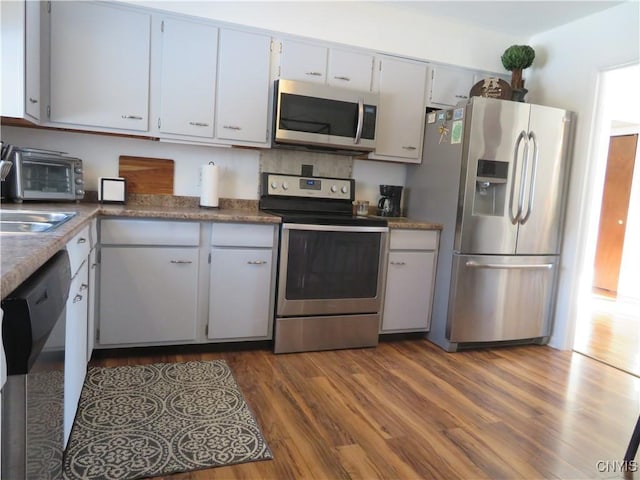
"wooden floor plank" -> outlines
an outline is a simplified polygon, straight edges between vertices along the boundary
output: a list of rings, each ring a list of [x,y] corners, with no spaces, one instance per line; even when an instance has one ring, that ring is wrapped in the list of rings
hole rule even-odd
[[[613,462],[622,458],[640,409],[640,379],[576,353],[536,345],[454,353],[447,353],[425,340],[406,340],[382,343],[375,348],[279,355],[263,349],[232,352],[190,353],[188,348],[178,354],[161,354],[143,351],[94,360],[91,365],[108,366],[161,362],[224,359],[228,363],[274,454],[273,460],[186,473],[163,478],[183,480],[226,479],[435,479],[640,478],[638,473],[600,472],[595,463],[600,460]]]

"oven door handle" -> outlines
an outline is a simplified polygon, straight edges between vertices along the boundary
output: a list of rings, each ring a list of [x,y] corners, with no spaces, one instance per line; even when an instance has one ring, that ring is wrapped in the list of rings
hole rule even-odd
[[[388,232],[388,227],[362,226],[352,226],[330,225],[306,224],[300,224],[284,223],[282,226],[283,230],[294,230],[317,231],[342,232],[375,233],[384,233]]]

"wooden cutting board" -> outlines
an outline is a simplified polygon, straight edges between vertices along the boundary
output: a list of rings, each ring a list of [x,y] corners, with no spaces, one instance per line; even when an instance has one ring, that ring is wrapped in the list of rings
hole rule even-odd
[[[126,179],[126,187],[128,193],[150,194],[173,194],[174,180],[174,161],[169,159],[163,159],[142,157],[126,156],[119,156],[119,176]]]

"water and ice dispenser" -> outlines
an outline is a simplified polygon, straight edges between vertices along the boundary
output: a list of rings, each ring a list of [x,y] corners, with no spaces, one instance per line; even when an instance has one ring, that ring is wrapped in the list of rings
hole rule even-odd
[[[477,164],[475,193],[473,205],[473,213],[476,215],[485,215],[500,216],[504,215],[505,209],[505,203],[507,196],[507,182],[509,162],[491,160],[479,159]]]

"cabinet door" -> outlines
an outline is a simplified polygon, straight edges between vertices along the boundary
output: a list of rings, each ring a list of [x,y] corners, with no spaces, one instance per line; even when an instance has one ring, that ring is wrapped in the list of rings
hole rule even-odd
[[[160,103],[161,115],[159,124],[160,132],[211,138],[214,132],[214,112],[218,33],[218,29],[208,25],[174,19],[165,19],[162,23],[162,37]]]
[[[336,49],[331,49],[329,53],[329,60],[327,81],[328,85],[364,91],[371,91],[373,65],[374,59],[372,55]]]
[[[449,67],[437,66],[431,67],[431,83],[429,97],[429,105],[446,107],[455,105],[468,99],[470,91],[474,84],[475,73],[467,70]]]
[[[391,251],[389,254],[386,289],[382,323],[382,332],[425,331],[429,329],[433,293],[436,253],[432,251]]]
[[[150,14],[143,13],[99,2],[51,2],[51,121],[72,124],[138,131],[148,131],[148,122],[150,50]]]
[[[2,74],[2,80],[0,84],[0,115],[19,118],[28,117],[38,121],[40,113],[40,1],[20,1],[1,1],[0,6],[0,41],[1,51],[0,70]]]
[[[211,258],[209,321],[208,337],[214,339],[271,338],[272,312],[271,294],[273,261],[272,263],[272,249],[253,249],[213,248]]]
[[[88,262],[85,260],[72,281],[66,308],[65,358],[64,391],[64,445],[67,442],[75,416],[87,369],[87,324],[88,302]]]
[[[271,38],[263,35],[224,29],[220,34],[220,52],[218,73],[216,137],[221,139],[263,143],[268,142],[268,116],[270,73],[270,52]]]
[[[26,114],[36,120],[40,119],[40,55],[40,16],[41,2],[37,1],[26,1],[26,21],[25,52],[26,56],[25,61],[25,110]]]
[[[96,291],[97,269],[97,258],[96,248],[93,248],[90,252],[89,257],[88,270],[89,274],[88,279],[88,286],[89,286],[87,294],[88,300],[87,327],[87,360],[88,362],[91,358],[95,343],[95,328],[96,306]]]
[[[326,83],[327,60],[328,50],[326,47],[288,40],[282,41],[282,48],[280,60],[280,78],[290,80],[300,80],[309,82]]]
[[[101,251],[100,276],[100,290],[99,343],[106,345],[184,341],[194,339],[196,332],[196,312],[198,273],[198,248],[164,247],[103,247]]]
[[[419,163],[421,158],[423,132],[425,117],[425,101],[427,66],[423,63],[388,57],[382,57],[380,66],[378,87],[380,98],[376,131],[376,150],[370,157],[404,162]]]

